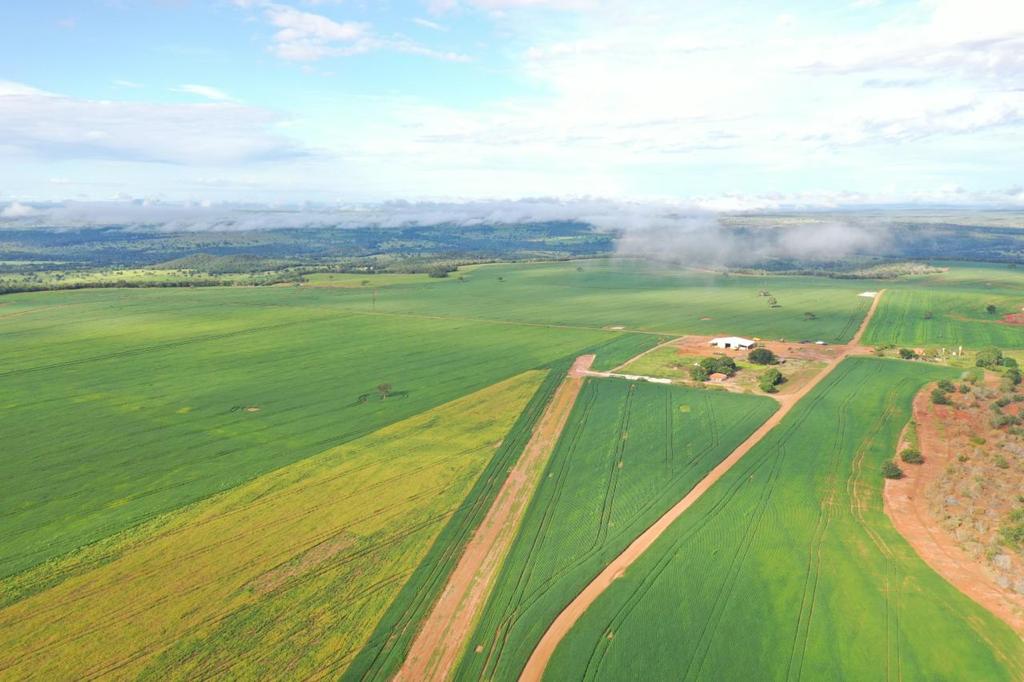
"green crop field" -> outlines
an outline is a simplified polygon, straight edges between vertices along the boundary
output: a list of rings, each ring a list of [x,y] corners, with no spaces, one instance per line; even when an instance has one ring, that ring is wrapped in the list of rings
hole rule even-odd
[[[522,525],[457,674],[458,679],[514,679],[545,628],[566,603],[637,535],[684,495],[776,409],[776,402],[766,398],[611,379],[590,380],[585,384]]]
[[[13,574],[127,527],[469,393],[526,370],[606,342],[614,341],[613,357],[658,340],[650,334],[632,342],[627,335],[591,330],[354,313],[337,308],[336,291],[293,288],[217,289],[186,290],[104,290],[7,296],[0,303],[0,419],[5,455],[0,461],[0,518],[0,576]],[[376,387],[390,383],[392,394],[383,400]]]
[[[871,302],[857,294],[878,284],[813,277],[773,277],[729,276],[684,269],[669,269],[632,260],[607,259],[535,264],[500,264],[475,267],[465,273],[464,282],[454,278],[428,284],[391,286],[380,289],[374,298],[365,287],[340,290],[357,309],[381,312],[436,315],[590,327],[617,327],[674,334],[711,334],[728,333],[794,340],[807,339],[843,342],[852,337]],[[779,308],[771,308],[760,290],[768,290],[778,301]],[[805,321],[804,312],[814,312],[817,320]]]
[[[1005,348],[1024,348],[1024,326],[1005,324],[1002,316],[1024,311],[1024,273],[1004,265],[967,265],[950,265],[947,272],[925,277],[917,277],[889,284],[862,342],[869,344],[890,344],[911,346],[980,348],[993,345]],[[995,313],[989,313],[986,308],[990,304],[996,306]]]
[[[956,590],[925,565],[893,527],[882,510],[880,464],[894,453],[899,432],[908,420],[912,396],[925,382],[950,374],[949,370],[896,361],[861,358],[846,360],[664,534],[583,616],[557,650],[546,673],[551,680],[612,679],[921,679],[1020,680],[1024,674],[1024,643],[1007,626]]]
[[[16,600],[0,610],[0,678],[83,679],[99,676],[152,679],[252,678],[272,667],[295,678],[344,670],[452,513],[457,510],[543,378],[543,372],[534,370],[290,465],[58,561],[1,584],[0,596]]]

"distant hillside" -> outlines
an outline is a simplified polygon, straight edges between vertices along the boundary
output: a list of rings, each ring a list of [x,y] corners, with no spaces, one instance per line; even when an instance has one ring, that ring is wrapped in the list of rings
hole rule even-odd
[[[229,255],[215,255],[204,253],[198,253],[160,263],[152,267],[156,269],[175,270],[191,270],[214,274],[261,272],[278,269],[298,264],[292,261],[243,254]]]

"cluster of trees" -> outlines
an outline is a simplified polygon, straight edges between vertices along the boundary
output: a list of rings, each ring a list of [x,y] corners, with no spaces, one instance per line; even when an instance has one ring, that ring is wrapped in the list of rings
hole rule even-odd
[[[707,381],[711,374],[720,373],[731,377],[736,373],[737,369],[736,363],[730,357],[718,355],[704,358],[691,368],[690,373],[692,379],[696,381]]]
[[[775,353],[767,348],[759,347],[752,350],[748,354],[748,360],[754,364],[767,365],[773,365],[778,364],[778,359]]]
[[[1018,365],[1017,361],[1009,357],[1005,357],[1000,349],[996,347],[990,347],[978,352],[975,363],[976,367],[988,368],[1003,367],[1017,369]]]

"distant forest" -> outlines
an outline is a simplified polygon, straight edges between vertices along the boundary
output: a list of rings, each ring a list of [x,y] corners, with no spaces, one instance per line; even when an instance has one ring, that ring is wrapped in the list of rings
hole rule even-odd
[[[472,262],[598,257],[615,253],[619,231],[599,230],[578,222],[551,222],[519,225],[445,225],[392,228],[313,228],[215,232],[170,232],[153,229],[129,229],[121,226],[81,229],[41,228],[0,230],[0,274],[114,268],[153,267],[219,274],[229,272],[261,272],[306,266],[329,266],[333,271],[430,272]],[[778,259],[756,264],[744,263],[744,267],[776,272],[853,276],[878,263],[906,260],[963,260],[1024,263],[1024,229],[978,225],[896,222],[885,227],[888,237],[884,251],[834,261],[805,261]],[[783,220],[774,228],[760,219],[746,226],[741,217],[733,217],[716,233],[733,242],[749,243],[753,252],[759,244],[773,240],[778,231],[787,229]]]

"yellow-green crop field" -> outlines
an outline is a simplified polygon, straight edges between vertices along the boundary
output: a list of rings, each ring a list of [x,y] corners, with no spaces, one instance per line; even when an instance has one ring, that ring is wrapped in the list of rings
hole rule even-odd
[[[101,675],[183,680],[212,677],[253,677],[271,666],[287,677],[328,677],[343,670],[476,479],[543,378],[543,372],[531,371],[283,468],[115,538],[103,546],[39,568],[16,581],[17,588],[31,592],[36,582],[43,589],[0,610],[0,678],[83,679]],[[58,575],[64,579],[47,588]]]

